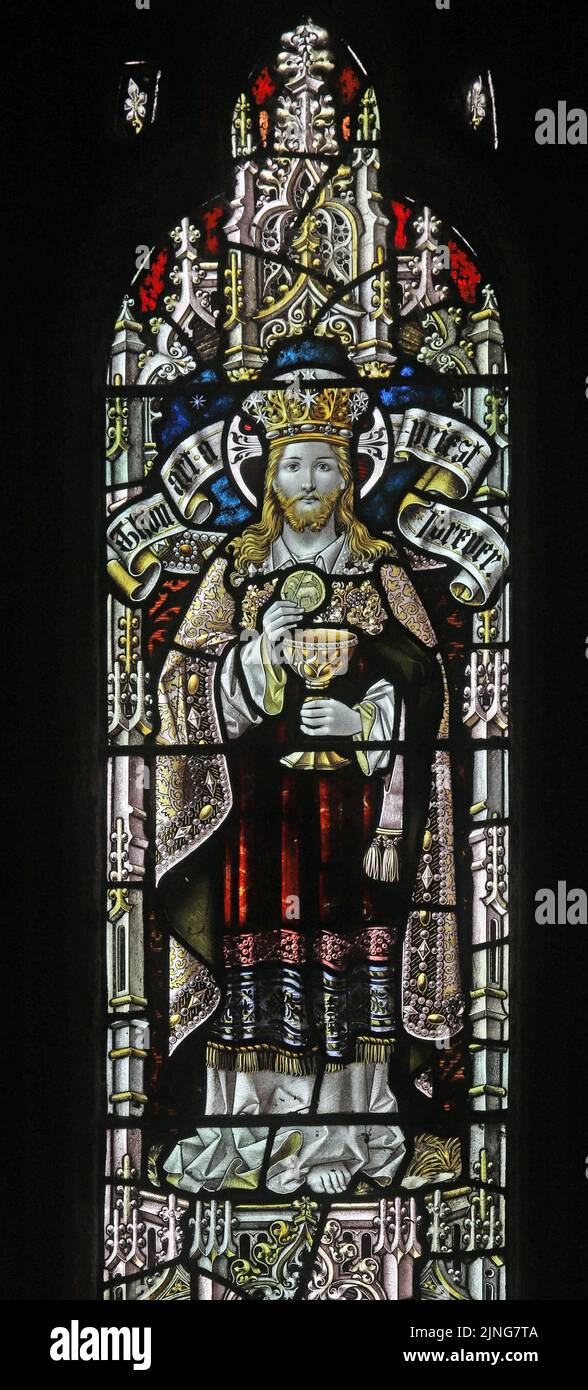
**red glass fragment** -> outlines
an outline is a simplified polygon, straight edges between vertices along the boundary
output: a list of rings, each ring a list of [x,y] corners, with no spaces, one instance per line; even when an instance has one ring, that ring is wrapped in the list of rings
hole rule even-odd
[[[466,252],[459,248],[455,242],[449,240],[448,244],[450,256],[450,272],[457,286],[461,297],[465,303],[474,304],[476,295],[476,288],[481,279],[481,274],[474,263],[468,256]]]
[[[268,112],[264,109],[259,112],[259,120],[260,138],[264,147],[267,145],[269,122]]]
[[[351,65],[346,65],[339,74],[336,80],[343,101],[348,104],[353,100],[360,86],[360,82],[358,77]]]
[[[154,623],[148,636],[147,647],[149,655],[153,654],[156,645],[169,641],[169,625],[172,620],[176,622],[181,610],[178,605],[169,603],[171,595],[184,589],[191,581],[180,579],[167,579],[159,591],[153,604],[147,611],[147,616],[154,620],[157,614],[157,627]]]
[[[206,236],[206,251],[213,254],[217,254],[220,249],[219,224],[223,214],[223,208],[222,204],[218,204],[201,214]]]
[[[257,105],[261,105],[272,96],[276,89],[276,86],[266,65],[259,74],[252,84],[251,90]]]
[[[167,248],[163,248],[157,255],[139,285],[139,292],[142,312],[152,311],[156,308],[159,297],[164,287],[164,278],[168,255]]]
[[[341,125],[344,139],[348,142],[351,138],[351,119],[348,114],[343,117]]]
[[[466,1066],[466,1058],[462,1045],[453,1043],[438,1055],[438,1094],[442,1104],[442,1109],[448,1112],[454,1111],[459,1105],[467,1089]]]
[[[463,656],[465,649],[463,642],[451,641],[448,644],[446,653],[447,659],[450,662]]]
[[[242,820],[240,829],[239,848],[238,887],[238,918],[240,927],[247,923],[248,903],[248,855],[247,832],[246,825]]]
[[[398,249],[404,249],[407,244],[406,224],[411,214],[411,207],[395,200],[391,200],[391,207],[396,219],[396,226],[394,236],[394,246]]]

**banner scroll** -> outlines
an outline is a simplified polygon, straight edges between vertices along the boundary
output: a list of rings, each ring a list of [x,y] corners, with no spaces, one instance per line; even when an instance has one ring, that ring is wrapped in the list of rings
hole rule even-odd
[[[508,567],[508,550],[502,535],[486,517],[463,506],[464,499],[473,499],[491,455],[491,447],[484,434],[467,422],[411,406],[397,427],[392,465],[415,459],[426,466],[398,507],[398,527],[412,546],[456,563],[459,569],[449,586],[454,597],[466,605],[484,605]],[[116,514],[108,527],[108,572],[130,602],[139,602],[148,597],[159,581],[163,566],[175,573],[170,554],[170,541],[197,535],[212,513],[213,503],[204,489],[223,469],[221,449],[223,422],[216,422],[182,441],[163,464],[160,475],[163,490],[146,498],[137,498]],[[251,451],[259,454],[259,444],[252,437]],[[380,471],[390,466],[384,462]]]
[[[402,500],[398,512],[399,530],[413,546],[450,560],[460,567],[450,584],[452,595],[463,604],[479,606],[486,603],[508,566],[508,549],[500,532],[482,515],[449,505],[442,498],[452,502],[462,502],[476,490],[481,475],[490,460],[491,448],[485,436],[469,424],[421,409],[411,408],[405,414],[396,439],[394,454],[395,460],[404,462],[412,457],[426,463],[425,469]]]
[[[202,489],[222,470],[221,446],[222,422],[217,422],[185,439],[172,453],[161,468],[161,480],[169,495],[160,492],[147,498],[138,499],[117,513],[107,530],[108,558],[107,571],[129,601],[138,602],[148,597],[158,583],[162,569],[161,551],[166,549],[166,542],[186,530],[186,525],[193,527],[202,526],[212,513],[213,503]],[[182,520],[178,518],[168,499],[172,501]]]

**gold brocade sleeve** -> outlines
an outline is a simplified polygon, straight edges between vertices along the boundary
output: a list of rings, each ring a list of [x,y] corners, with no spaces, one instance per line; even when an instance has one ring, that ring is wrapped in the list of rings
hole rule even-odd
[[[383,565],[381,571],[382,582],[390,608],[395,618],[426,646],[433,647],[437,645],[437,639],[423,604],[406,572],[396,564],[389,563]]]
[[[219,555],[211,564],[196,592],[174,638],[177,644],[185,648],[205,651],[216,655],[235,637],[234,619],[235,615],[235,604],[224,584],[224,577],[228,561]]]
[[[156,759],[156,881],[213,835],[229,813],[233,801],[226,757],[210,747],[223,741],[215,694],[216,657],[234,638],[234,603],[224,584],[226,560],[220,556],[211,563],[173,639],[184,650],[170,649],[159,680],[158,701],[161,728],[156,741],[162,747]]]

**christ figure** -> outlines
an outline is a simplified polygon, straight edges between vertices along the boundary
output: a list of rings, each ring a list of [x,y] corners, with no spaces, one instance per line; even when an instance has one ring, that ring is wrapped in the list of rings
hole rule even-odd
[[[167,874],[160,891],[174,931],[198,919],[200,928],[185,936],[218,985],[219,1004],[204,1026],[206,1079],[204,1117],[192,1134],[179,1140],[165,1162],[166,1179],[185,1192],[264,1187],[282,1195],[303,1189],[341,1195],[353,1180],[389,1186],[406,1154],[393,1086],[395,1049],[408,1032],[421,1039],[455,1031],[459,994],[455,940],[428,937],[427,970],[446,971],[441,984],[417,985],[412,965],[402,966],[413,886],[435,782],[435,743],[447,713],[443,671],[430,621],[389,536],[372,536],[357,514],[353,465],[353,391],[345,387],[309,394],[305,404],[283,389],[265,392],[268,451],[260,518],[215,554],[178,629],[160,683],[161,744],[193,744],[198,753],[176,783],[175,824],[188,827],[188,851]],[[316,630],[350,635],[348,662],[326,689],[310,694],[302,670],[286,658],[293,637]],[[214,805],[219,825],[211,834],[200,817]],[[425,914],[412,911],[412,929],[426,938]],[[206,746],[220,743],[224,751],[207,757]],[[209,794],[197,779],[206,766]],[[399,970],[405,970],[401,1013]]]

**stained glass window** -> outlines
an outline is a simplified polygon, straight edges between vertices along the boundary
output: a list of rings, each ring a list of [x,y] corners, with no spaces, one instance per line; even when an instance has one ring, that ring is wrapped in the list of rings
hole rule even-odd
[[[282,36],[280,50],[260,63],[226,117],[234,170],[224,196],[187,210],[154,247],[117,313],[109,363],[105,414],[108,698],[107,824],[104,863],[108,988],[104,1294],[110,1299],[253,1300],[479,1300],[505,1298],[506,1105],[508,1088],[508,598],[509,395],[500,306],[475,249],[475,228],[458,231],[405,189],[387,185],[377,95],[359,56],[307,19]]]

